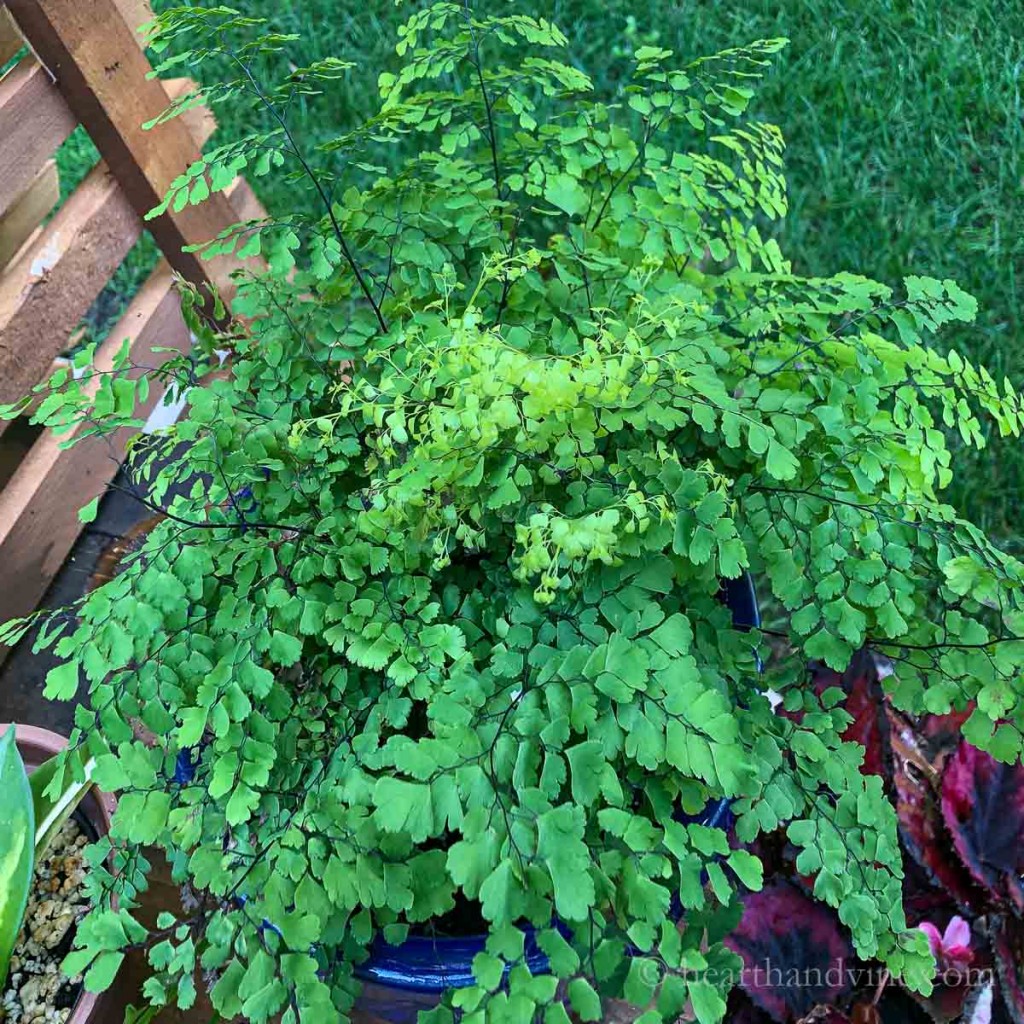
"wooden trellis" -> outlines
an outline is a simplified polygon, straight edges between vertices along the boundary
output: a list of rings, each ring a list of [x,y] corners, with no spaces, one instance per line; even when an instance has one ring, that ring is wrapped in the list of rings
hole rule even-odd
[[[188,80],[147,79],[150,68],[137,29],[149,16],[145,0],[9,0],[0,7],[0,67],[23,53],[0,79],[0,403],[14,401],[47,376],[71,344],[76,327],[145,229],[152,233],[163,257],[97,352],[98,367],[108,366],[125,340],[129,338],[134,364],[151,365],[154,346],[186,350],[190,342],[174,289],[174,272],[196,283],[211,282],[230,295],[230,274],[239,264],[226,258],[207,263],[182,248],[209,239],[234,222],[263,215],[244,180],[205,203],[143,223],[141,215],[156,205],[175,177],[196,160],[216,123],[201,107],[152,130],[141,127],[191,84]],[[111,442],[91,439],[66,451],[52,436],[36,434],[23,424],[0,422],[0,621],[32,611],[61,566],[81,529],[76,510],[103,492],[119,468],[129,432]],[[101,159],[52,217],[60,193],[54,152],[78,125],[85,127]],[[145,418],[161,397],[154,393],[138,413]]]

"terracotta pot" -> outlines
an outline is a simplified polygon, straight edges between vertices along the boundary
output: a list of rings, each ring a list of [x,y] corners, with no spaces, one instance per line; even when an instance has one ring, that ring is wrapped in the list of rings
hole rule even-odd
[[[66,747],[68,742],[67,738],[44,728],[16,723],[16,739],[19,751],[29,773]],[[109,830],[114,804],[113,798],[99,792],[94,786],[81,802],[80,808],[98,835],[105,835]],[[94,994],[82,990],[68,1018],[67,1024],[106,1023],[108,1014],[104,1011],[108,993]],[[0,723],[0,735],[7,730],[7,723]]]

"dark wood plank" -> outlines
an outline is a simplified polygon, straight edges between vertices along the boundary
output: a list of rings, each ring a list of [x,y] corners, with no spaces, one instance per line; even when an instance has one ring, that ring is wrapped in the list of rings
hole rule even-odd
[[[65,349],[70,335],[141,233],[142,224],[108,169],[101,163],[92,171],[43,230],[0,277],[0,403],[16,401],[42,380],[54,359]]]
[[[80,508],[105,490],[123,460],[127,442],[135,432],[125,429],[110,439],[90,438],[67,450],[59,447],[60,439],[47,432],[36,441],[0,494],[0,564],[4,586],[0,587],[0,622],[31,612],[61,566],[82,527],[77,517]],[[183,320],[171,268],[162,260],[97,352],[94,365],[101,372],[111,369],[114,358],[126,338],[130,340],[133,363],[152,366],[154,359],[165,358],[153,353],[153,347],[172,347],[185,352],[191,341]],[[138,415],[146,417],[161,397],[159,388],[154,388]],[[9,650],[0,647],[0,662]]]
[[[125,20],[136,35],[136,41],[141,46],[144,41],[142,35],[139,31],[142,26],[152,20],[154,16],[150,0],[115,0]]]
[[[0,5],[0,67],[17,54],[24,44],[23,40],[14,23],[4,6]]]
[[[137,41],[137,31],[115,0],[8,0],[8,6],[24,36],[55,78],[57,87],[80,122],[84,125],[136,211],[143,215],[159,203],[175,179],[200,157],[200,149],[187,126],[179,117],[148,132],[141,127],[167,107],[164,83],[146,77],[152,68]],[[211,279],[227,296],[232,292],[229,274],[236,266],[229,260],[201,261],[195,254],[182,252],[184,246],[209,240],[236,220],[228,197],[217,193],[200,206],[167,213],[147,224],[169,263],[186,278],[198,284]]]
[[[24,192],[0,218],[0,272],[12,260],[58,202],[60,193],[58,173],[55,161],[51,159],[46,162],[36,177]]]
[[[26,56],[0,80],[0,214],[4,214],[33,181],[56,150],[76,126],[76,119],[46,72],[32,56]]]

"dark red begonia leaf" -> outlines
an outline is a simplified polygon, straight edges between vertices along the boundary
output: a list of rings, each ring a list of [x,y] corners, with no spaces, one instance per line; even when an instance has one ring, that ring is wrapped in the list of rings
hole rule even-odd
[[[905,848],[937,889],[955,902],[957,908],[967,915],[972,916],[982,911],[987,901],[985,895],[953,849],[952,840],[944,824],[938,791],[939,778],[927,775],[913,760],[898,755],[905,748],[903,739],[894,738],[893,748],[895,753],[894,779],[900,835]],[[912,893],[920,902],[921,919],[927,919],[926,909],[932,894],[919,888]],[[904,884],[905,893],[915,878],[909,871]]]
[[[725,1019],[730,1024],[772,1024],[772,1018],[758,1006],[739,988],[734,988],[729,994]]]
[[[941,802],[942,816],[960,858],[974,879],[1000,904],[1011,906],[1018,915],[1024,911],[1024,767],[1019,762],[1008,766],[966,742],[962,742],[947,762],[943,773]]]
[[[954,752],[962,740],[962,727],[975,708],[973,701],[964,711],[953,711],[943,715],[927,715],[922,717],[917,724],[917,735],[920,746],[931,763],[940,768],[945,757]]]
[[[950,896],[946,890],[938,887],[931,877],[912,855],[903,859],[904,876],[903,881],[903,904],[907,918],[912,926],[924,921],[941,922],[947,921],[955,914],[963,910]],[[951,850],[951,841],[947,840]]]
[[[832,912],[806,895],[794,885],[782,881],[748,896],[740,924],[725,940],[726,945],[741,956],[744,962],[741,984],[752,1000],[778,1022],[798,1020],[820,1004],[831,1005],[849,989],[848,964],[852,957],[852,948],[840,930],[837,919]]]
[[[885,1024],[934,1024],[933,1018],[900,986],[890,983],[885,989],[878,1003],[878,1008],[881,1019]]]
[[[862,769],[863,773],[879,775],[888,780],[890,769],[889,742],[889,724],[886,712],[886,703],[874,656],[868,650],[861,650],[854,657],[845,671],[841,674],[816,663],[811,667],[813,686],[819,695],[831,687],[838,687],[847,694],[843,707],[854,719],[840,737],[844,740],[861,744],[866,751]]]

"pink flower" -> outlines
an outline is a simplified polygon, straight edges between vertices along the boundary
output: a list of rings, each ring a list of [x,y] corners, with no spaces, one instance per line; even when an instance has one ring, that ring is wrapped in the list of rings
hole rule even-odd
[[[930,948],[935,957],[940,971],[952,968],[964,968],[973,960],[973,954],[970,948],[971,932],[970,925],[962,917],[954,916],[941,935],[935,925],[929,922],[923,922],[918,926],[927,936]]]

